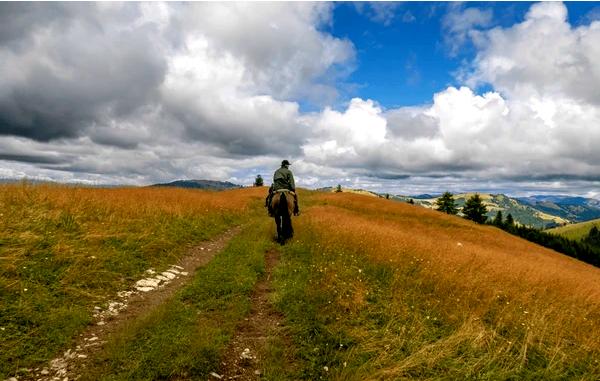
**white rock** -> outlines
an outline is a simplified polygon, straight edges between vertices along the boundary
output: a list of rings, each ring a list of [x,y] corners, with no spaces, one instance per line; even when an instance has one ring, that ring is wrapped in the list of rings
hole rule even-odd
[[[222,379],[222,376],[214,372],[211,372],[210,374],[211,376],[216,378],[218,379]]]
[[[241,354],[240,357],[242,359],[253,359],[253,357],[250,352],[250,350],[249,348],[245,348]]]
[[[166,277],[171,280],[176,278],[176,275],[170,272],[166,271],[160,274]]]
[[[151,287],[156,288],[160,282],[161,281],[153,278],[144,278],[146,279],[142,279],[136,282],[136,288],[143,287]]]
[[[136,287],[137,290],[143,292],[147,292],[151,291],[155,289],[154,287]]]

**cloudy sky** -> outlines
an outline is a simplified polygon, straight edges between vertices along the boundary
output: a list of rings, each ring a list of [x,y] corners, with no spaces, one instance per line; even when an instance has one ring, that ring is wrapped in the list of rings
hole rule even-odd
[[[215,179],[250,185],[258,173],[268,181],[282,159],[289,159],[299,185],[309,188],[339,184],[399,194],[435,193],[443,190],[501,192],[517,195],[537,193],[574,194],[600,197],[600,3],[209,3],[4,3],[0,3],[0,178],[31,178],[69,182],[142,185],[179,179]]]

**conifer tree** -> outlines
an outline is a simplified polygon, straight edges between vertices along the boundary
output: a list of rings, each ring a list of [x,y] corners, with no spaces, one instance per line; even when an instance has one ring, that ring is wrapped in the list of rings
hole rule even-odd
[[[496,215],[492,222],[492,224],[498,227],[502,227],[503,223],[503,219],[502,212],[499,210]]]
[[[600,247],[600,233],[599,229],[595,226],[593,226],[584,240],[588,244]]]
[[[509,228],[514,226],[514,220],[511,214],[509,213],[506,218],[505,225]]]
[[[453,194],[447,191],[440,197],[436,201],[437,210],[445,213],[454,215],[458,213],[458,209],[456,207],[455,201],[453,197]]]
[[[413,204],[414,206],[414,201],[411,197],[408,201],[409,204]]]
[[[467,200],[462,210],[465,218],[481,224],[487,220],[486,212],[487,214],[487,209],[483,203],[481,198],[477,193]]]
[[[335,192],[339,193],[342,192],[342,189],[340,184],[338,184],[336,188]]]
[[[259,187],[263,186],[264,183],[263,180],[262,176],[259,174],[258,174],[255,179],[254,186]]]

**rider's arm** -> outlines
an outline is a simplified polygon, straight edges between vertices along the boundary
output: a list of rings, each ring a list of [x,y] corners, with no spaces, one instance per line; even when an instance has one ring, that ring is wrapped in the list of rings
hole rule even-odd
[[[295,192],[295,183],[293,174],[290,171],[290,180],[291,190]]]

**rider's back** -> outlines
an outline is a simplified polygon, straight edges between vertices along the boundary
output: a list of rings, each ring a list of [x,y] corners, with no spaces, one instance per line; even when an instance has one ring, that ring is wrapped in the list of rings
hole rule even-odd
[[[282,189],[287,189],[295,191],[295,184],[293,175],[291,171],[286,167],[282,166],[282,167],[276,170],[273,177],[273,190],[276,191]]]

